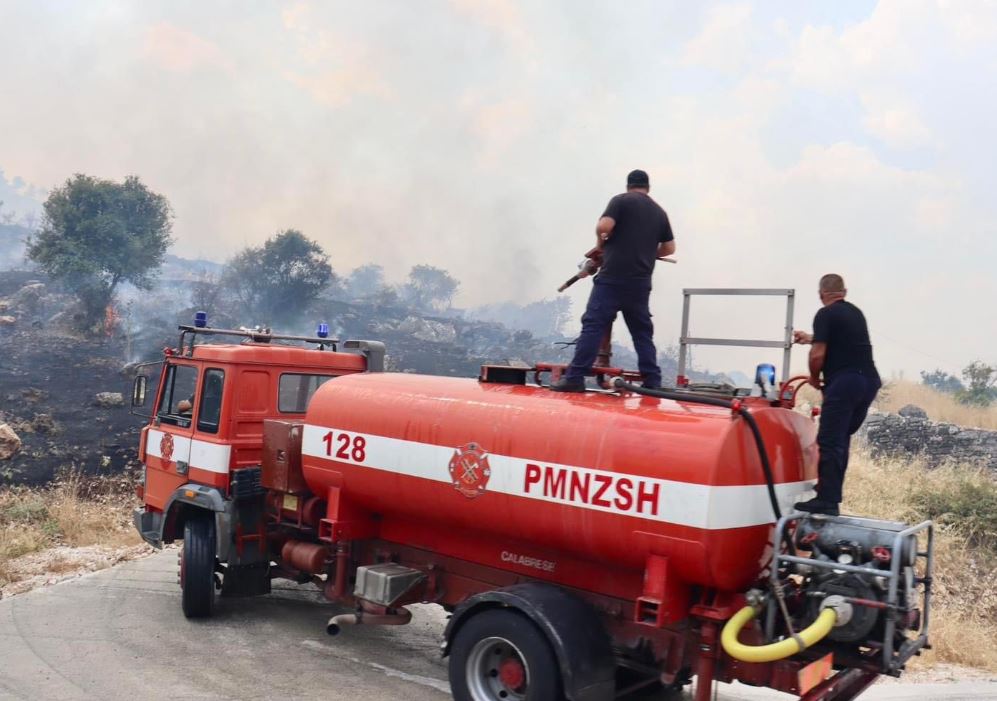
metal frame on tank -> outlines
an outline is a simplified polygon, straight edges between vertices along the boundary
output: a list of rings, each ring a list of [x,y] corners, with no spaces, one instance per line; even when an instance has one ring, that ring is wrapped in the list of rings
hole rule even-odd
[[[877,519],[853,516],[816,516],[798,512],[782,515],[773,533],[773,562],[769,573],[771,591],[778,591],[780,565],[795,565],[814,570],[828,570],[838,573],[847,572],[886,580],[887,594],[884,602],[855,600],[855,605],[886,609],[889,613],[886,619],[881,650],[881,671],[897,677],[907,660],[929,645],[928,637],[932,595],[934,556],[934,525],[930,519],[913,526]],[[786,535],[802,518],[816,518],[832,524],[839,524],[879,531],[894,532],[889,570],[798,556],[781,552],[779,547]],[[916,638],[903,641],[897,648],[895,636],[897,619],[908,604],[900,599],[900,592],[905,543],[912,539],[911,565],[920,560],[921,573],[912,584],[921,586],[920,623]],[[775,605],[769,605],[767,611],[765,631],[768,640],[774,637],[776,611]],[[926,534],[926,546],[922,550],[918,538]]]
[[[679,342],[678,381],[679,386],[688,384],[686,370],[688,347],[692,345],[701,345],[776,348],[783,348],[782,377],[782,384],[790,378],[791,349],[793,342],[793,329],[795,289],[781,288],[684,288],[683,293],[683,305],[681,334]],[[691,297],[695,295],[702,296],[784,296],[787,300],[785,323],[785,334],[783,340],[734,339],[697,337],[689,337],[689,322]]]

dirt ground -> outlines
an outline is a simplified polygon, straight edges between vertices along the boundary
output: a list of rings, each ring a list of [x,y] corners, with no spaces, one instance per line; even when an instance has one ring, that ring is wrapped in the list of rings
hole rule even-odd
[[[93,545],[80,547],[59,546],[28,554],[8,561],[5,567],[12,581],[0,587],[0,598],[22,594],[37,588],[77,578],[83,575],[112,567],[120,563],[147,556],[154,551],[150,546],[142,544],[126,546]]]

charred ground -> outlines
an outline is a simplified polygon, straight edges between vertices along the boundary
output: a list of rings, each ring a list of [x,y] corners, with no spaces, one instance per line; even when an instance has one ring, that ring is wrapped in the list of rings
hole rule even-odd
[[[98,402],[99,393],[125,393],[128,380],[122,370],[124,364],[121,340],[114,337],[82,338],[63,331],[58,315],[66,313],[67,301],[63,295],[49,293],[46,284],[29,273],[0,273],[0,298],[7,307],[1,314],[14,321],[0,325],[0,423],[7,423],[21,439],[21,449],[9,459],[0,463],[0,483],[40,484],[50,481],[59,470],[77,468],[93,473],[125,470],[134,461],[139,421],[116,397],[103,395],[103,402]]]
[[[177,344],[176,325],[193,320],[190,289],[193,279],[175,271],[185,270],[179,258],[152,292],[127,291],[112,310],[102,334],[81,334],[74,330],[80,309],[73,298],[37,272],[0,271],[0,424],[7,423],[21,439],[21,449],[8,460],[0,460],[0,484],[45,484],[61,470],[77,468],[88,474],[102,474],[137,467],[135,446],[143,419],[132,414],[127,403],[135,363],[158,360],[164,347]],[[327,322],[338,337],[382,340],[388,348],[387,369],[391,371],[475,377],[482,363],[507,360],[566,362],[572,350],[563,344],[571,340],[554,334],[541,339],[529,331],[511,329],[497,322],[472,319],[457,313],[435,315],[394,300],[386,302],[379,298],[343,300],[328,296],[313,303],[308,315]],[[614,364],[635,368],[636,359],[628,348],[614,347]],[[212,325],[232,328],[248,322],[219,312],[211,318]],[[674,376],[675,360],[664,352],[660,360],[666,376]],[[311,334],[311,322],[298,322],[283,331]]]

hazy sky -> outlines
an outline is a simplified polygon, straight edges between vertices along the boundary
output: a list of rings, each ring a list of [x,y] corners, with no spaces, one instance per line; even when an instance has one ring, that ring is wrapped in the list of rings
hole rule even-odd
[[[668,210],[676,232],[679,266],[659,266],[653,303],[659,345],[675,341],[683,287],[782,287],[798,289],[796,325],[809,328],[820,274],[839,271],[868,317],[880,366],[887,374],[939,367],[956,370],[975,358],[997,362],[997,201],[997,1],[911,0],[734,3],[453,0],[288,3],[244,2],[56,2],[0,0],[0,198],[22,208],[76,171],[115,179],[134,173],[170,199],[176,212],[177,253],[221,260],[285,227],[297,227],[323,244],[341,273],[365,261],[380,261],[395,280],[420,261],[445,267],[462,281],[459,305],[550,297],[591,243],[594,222],[632,167],[650,171],[653,196]],[[783,314],[771,301],[754,306],[714,301],[698,305],[696,334],[779,336]],[[696,360],[725,369],[765,358],[757,350],[737,357],[702,351]],[[584,282],[572,292],[579,315],[589,286]]]

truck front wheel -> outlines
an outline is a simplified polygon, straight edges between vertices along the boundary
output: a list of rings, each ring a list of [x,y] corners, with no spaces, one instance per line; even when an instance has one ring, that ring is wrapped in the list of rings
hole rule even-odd
[[[212,613],[215,597],[215,563],[216,543],[214,513],[199,512],[190,516],[185,520],[184,533],[184,542],[180,560],[180,581],[182,592],[182,609],[187,618],[209,617]]]
[[[557,661],[549,644],[542,632],[522,614],[506,609],[489,609],[471,616],[457,632],[452,643],[449,664],[450,684],[455,701],[553,701],[563,698]]]

